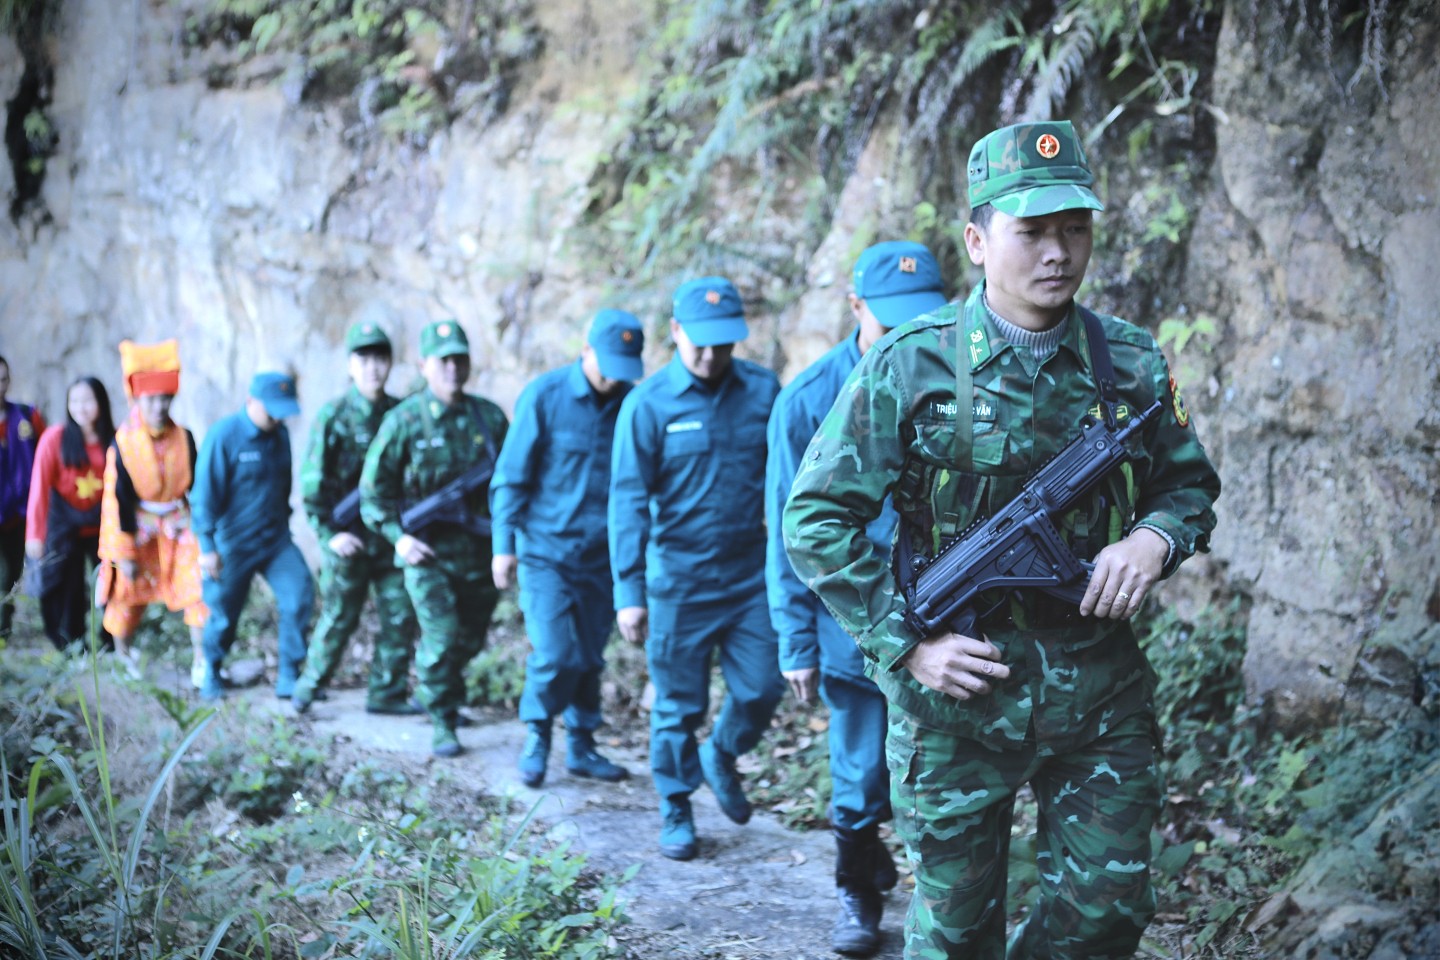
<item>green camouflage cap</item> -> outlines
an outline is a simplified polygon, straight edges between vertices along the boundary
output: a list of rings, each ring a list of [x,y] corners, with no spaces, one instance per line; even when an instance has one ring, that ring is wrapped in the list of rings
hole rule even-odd
[[[469,353],[468,337],[465,332],[455,320],[449,319],[430,323],[422,329],[420,337],[420,350],[422,358],[455,356]]]
[[[992,132],[979,140],[972,149],[967,168],[969,202],[972,210],[988,202],[996,210],[1016,217],[1038,216],[1073,209],[1104,210],[1103,205],[1089,187],[1095,182],[1077,135],[1070,121],[1015,124]]]
[[[391,342],[385,331],[374,322],[362,321],[353,324],[348,328],[345,341],[347,352],[353,352],[368,348],[383,348],[389,352],[392,348]]]

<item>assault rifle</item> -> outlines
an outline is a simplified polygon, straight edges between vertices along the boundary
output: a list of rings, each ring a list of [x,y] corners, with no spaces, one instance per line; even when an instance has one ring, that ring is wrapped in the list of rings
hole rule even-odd
[[[405,533],[416,535],[439,522],[456,525],[477,536],[490,536],[492,523],[488,517],[474,515],[465,503],[466,496],[476,489],[488,484],[493,475],[495,464],[493,458],[488,458],[483,462],[474,465],[433,493],[408,507],[401,513],[400,524]]]
[[[973,526],[943,547],[933,559],[916,558],[905,591],[907,601],[906,622],[923,637],[945,628],[964,636],[978,637],[975,601],[980,592],[995,588],[1033,587],[1076,605],[1083,599],[1094,564],[1079,560],[1061,538],[1052,520],[1077,503],[1112,469],[1131,458],[1125,443],[1157,418],[1162,406],[1158,401],[1137,418],[1116,431],[1088,417],[1080,432],[1027,482],[1016,497],[992,517]]]
[[[360,509],[360,491],[358,486],[333,506],[330,516],[330,526],[338,531],[350,531],[355,527],[359,519]]]

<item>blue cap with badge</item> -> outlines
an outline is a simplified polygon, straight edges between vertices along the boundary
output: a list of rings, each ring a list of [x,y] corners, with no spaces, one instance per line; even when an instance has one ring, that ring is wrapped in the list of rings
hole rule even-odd
[[[887,241],[867,247],[858,258],[853,271],[853,285],[855,296],[865,301],[871,312],[884,327],[893,328],[919,316],[935,311],[947,303],[939,266],[934,256],[924,244],[908,241]]]
[[[249,388],[249,395],[261,402],[270,417],[279,420],[297,415],[300,410],[296,393],[296,382],[294,377],[281,372],[262,372],[254,375]]]
[[[596,356],[601,375],[610,380],[625,381],[638,381],[645,375],[642,357],[644,345],[644,333],[640,322],[631,312],[615,309],[601,309],[593,318],[587,339]]]
[[[727,278],[711,276],[683,283],[674,294],[672,315],[680,324],[687,338],[697,347],[709,347],[736,343],[749,337],[740,294]]]

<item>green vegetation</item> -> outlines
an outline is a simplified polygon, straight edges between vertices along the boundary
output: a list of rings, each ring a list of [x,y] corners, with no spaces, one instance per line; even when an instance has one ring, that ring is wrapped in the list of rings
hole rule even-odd
[[[293,97],[314,102],[341,101],[358,131],[374,130],[418,148],[462,114],[483,125],[504,112],[520,66],[540,54],[541,36],[530,15],[529,0],[471,0],[459,5],[443,0],[213,0],[186,21],[185,38],[192,48],[216,43],[232,48],[239,61],[282,54],[285,65],[277,72]],[[211,82],[221,86],[234,80],[228,67],[212,71]]]
[[[1106,65],[1105,110],[1089,125],[1093,135],[1126,135],[1161,124],[1175,129],[1192,127],[1201,108],[1200,69],[1190,63],[1219,25],[1208,4],[1082,0],[951,5],[904,3],[714,0],[701,4],[668,4],[656,81],[631,108],[626,137],[594,182],[590,210],[599,251],[615,252],[626,272],[641,280],[714,270],[744,277],[747,289],[774,293],[773,308],[801,289],[806,260],[830,226],[838,197],[887,109],[900,113],[894,185],[911,222],[873,224],[871,230],[907,232],[937,249],[949,274],[962,275],[959,233],[952,221],[964,210],[964,159],[974,135],[995,123],[1066,114],[1090,61]],[[855,237],[857,248],[874,237]]]
[[[1208,611],[1192,624],[1162,610],[1141,623],[1142,642],[1159,676],[1157,704],[1164,742],[1162,767],[1167,799],[1153,839],[1159,912],[1141,955],[1159,957],[1259,958],[1266,956],[1266,909],[1311,858],[1325,851],[1345,851],[1373,816],[1383,785],[1402,784],[1414,773],[1414,756],[1433,755],[1439,745],[1432,718],[1429,728],[1351,721],[1305,736],[1288,737],[1269,731],[1261,711],[1246,703],[1242,671],[1245,647],[1240,608]],[[752,798],[793,827],[824,829],[828,823],[829,776],[823,708],[806,708],[787,698],[769,736],[745,763],[746,781],[757,785]],[[1012,836],[1009,891],[1012,899],[1034,902],[1034,803],[1022,796]],[[1421,852],[1393,854],[1415,863]]]
[[[38,16],[41,11],[45,6],[47,0],[0,0],[0,33],[10,33],[30,18]]]
[[[233,702],[222,711],[188,711],[188,701],[118,676],[104,655],[73,660],[30,655],[11,649],[0,666],[4,828],[0,865],[0,952],[35,958],[192,957],[369,957],[600,958],[614,955],[610,930],[624,919],[615,903],[615,885],[599,885],[568,846],[547,844],[530,827],[531,814],[514,821],[503,803],[484,798],[456,807],[428,783],[371,762],[341,762],[331,745],[305,742],[283,718]]]

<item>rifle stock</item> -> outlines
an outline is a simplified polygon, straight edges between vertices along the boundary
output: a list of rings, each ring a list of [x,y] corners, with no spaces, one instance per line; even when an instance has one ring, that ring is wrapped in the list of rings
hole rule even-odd
[[[1113,433],[1104,423],[1092,420],[1027,482],[1018,495],[993,516],[952,540],[931,560],[918,559],[906,586],[906,622],[924,637],[944,629],[975,638],[980,614],[973,605],[980,592],[996,588],[1037,588],[1077,605],[1083,598],[1093,566],[1077,558],[1062,539],[1052,519],[1073,506],[1111,470],[1131,458],[1125,444],[1158,417],[1162,406],[1158,401],[1136,418]]]

